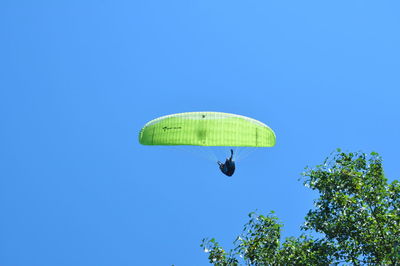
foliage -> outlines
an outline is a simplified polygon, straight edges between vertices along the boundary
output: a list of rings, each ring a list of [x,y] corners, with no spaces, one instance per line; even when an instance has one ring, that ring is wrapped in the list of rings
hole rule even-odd
[[[349,263],[356,265],[365,264],[373,264],[400,265],[400,183],[396,180],[389,184],[384,175],[382,164],[382,159],[376,152],[369,155],[362,153],[344,153],[339,150],[325,160],[323,164],[313,168],[307,168],[303,174],[304,178],[304,185],[319,192],[319,198],[315,200],[315,208],[309,211],[305,218],[305,223],[302,228],[303,234],[299,237],[286,238],[281,244],[281,230],[282,226],[273,212],[266,216],[254,213],[249,214],[250,221],[244,226],[242,234],[234,241],[235,247],[227,253],[215,239],[204,239],[201,245],[208,254],[209,262],[218,265],[323,265]],[[316,238],[310,235],[317,232],[320,237]]]

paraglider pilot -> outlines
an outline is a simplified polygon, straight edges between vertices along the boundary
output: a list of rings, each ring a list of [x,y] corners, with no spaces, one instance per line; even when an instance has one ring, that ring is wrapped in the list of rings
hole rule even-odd
[[[233,160],[233,151],[231,148],[231,154],[230,158],[227,158],[224,164],[219,161],[217,162],[221,171],[226,175],[228,176],[232,176],[234,174],[235,168],[235,162]]]

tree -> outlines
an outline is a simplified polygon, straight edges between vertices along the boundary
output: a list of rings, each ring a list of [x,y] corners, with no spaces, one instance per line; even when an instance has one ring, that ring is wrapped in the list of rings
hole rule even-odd
[[[303,174],[304,185],[319,192],[319,197],[314,202],[316,207],[307,213],[300,238],[290,237],[281,242],[281,233],[282,225],[273,212],[265,216],[254,212],[249,214],[249,221],[244,227],[242,234],[235,239],[233,249],[227,252],[223,249],[215,239],[204,239],[201,245],[208,254],[209,261],[215,265],[323,265],[349,263],[356,265],[367,264],[390,265],[400,265],[400,183],[396,180],[390,183],[385,177],[382,165],[382,158],[376,153],[367,154],[361,153],[346,153],[339,150],[326,159],[323,164],[312,168],[307,168]],[[320,237],[313,237],[316,231]]]

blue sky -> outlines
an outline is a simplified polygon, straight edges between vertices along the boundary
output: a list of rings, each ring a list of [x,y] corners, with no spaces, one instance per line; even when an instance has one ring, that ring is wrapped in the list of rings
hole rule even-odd
[[[400,170],[398,159],[400,128],[400,33],[399,1],[85,1],[4,1],[0,2],[0,144],[0,265],[10,266],[85,265],[206,265],[207,257],[199,247],[202,237],[215,237],[227,248],[240,232],[249,212],[256,210],[265,214],[273,209],[284,224],[284,236],[300,235],[299,227],[316,194],[302,186],[298,179],[305,166],[315,166],[338,147],[348,151],[378,152],[382,155],[389,180],[398,179]],[[138,131],[147,121],[163,115],[188,111],[222,111],[253,117],[269,125],[277,134],[277,147],[257,151],[237,165],[237,171],[232,179],[222,175],[215,164],[175,148],[141,146],[137,140]]]

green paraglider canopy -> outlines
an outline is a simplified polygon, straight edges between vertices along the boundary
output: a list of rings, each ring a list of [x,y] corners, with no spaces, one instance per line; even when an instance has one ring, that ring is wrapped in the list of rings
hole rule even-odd
[[[206,146],[269,147],[275,146],[276,140],[275,134],[271,128],[261,122],[251,118],[239,115],[217,112],[190,112],[186,113],[181,113],[164,116],[153,120],[147,123],[141,130],[139,136],[139,142],[144,145],[183,145]]]

